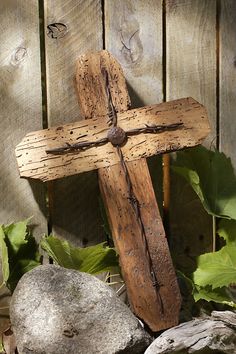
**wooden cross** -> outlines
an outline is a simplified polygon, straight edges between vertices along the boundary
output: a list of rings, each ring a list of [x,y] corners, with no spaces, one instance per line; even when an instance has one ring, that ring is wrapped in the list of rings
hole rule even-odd
[[[186,98],[170,102],[129,110],[130,102],[122,69],[115,59],[106,51],[83,55],[77,60],[76,85],[81,116],[88,120],[29,133],[16,148],[16,154],[21,176],[40,179],[46,181],[91,170],[98,169],[99,183],[101,192],[106,208],[115,245],[118,252],[123,276],[126,284],[129,300],[134,313],[146,323],[155,332],[176,325],[178,321],[181,299],[177,282],[149,173],[145,157],[199,145],[209,132],[206,109],[192,98]]]

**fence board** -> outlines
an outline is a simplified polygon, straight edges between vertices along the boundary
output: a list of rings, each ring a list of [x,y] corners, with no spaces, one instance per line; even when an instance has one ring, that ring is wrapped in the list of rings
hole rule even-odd
[[[105,0],[105,46],[116,58],[122,66],[127,83],[132,107],[137,107],[162,102],[163,98],[162,67],[162,0],[149,0],[144,2],[132,0],[127,1],[125,0],[118,1],[112,0]],[[148,160],[148,162],[155,192],[160,208],[162,205],[162,182],[161,157],[155,157]]]
[[[216,0],[167,0],[166,16],[167,54],[167,85],[166,89],[167,95],[167,100],[190,96],[205,105],[208,111],[212,132],[208,139],[208,146],[216,136],[216,36]]]
[[[98,0],[74,0],[68,1],[60,0],[56,1],[50,0],[45,0],[46,61],[48,124],[51,126],[75,121],[79,119],[79,108],[74,87],[75,65],[77,57],[87,51],[94,51],[102,49],[103,45],[102,26],[102,15],[101,2]],[[78,245],[85,245],[91,241],[97,242],[103,235],[98,199],[98,190],[97,177],[96,173],[87,173],[79,176],[71,177],[53,182],[50,186],[50,200],[51,220],[53,227],[53,232],[68,239]]]
[[[219,59],[220,67],[220,117],[219,132],[220,150],[224,152],[226,155],[231,157],[235,169],[236,167],[236,143],[235,139],[236,133],[236,126],[235,122],[236,110],[236,74],[235,76],[236,68],[236,21],[235,23],[236,15],[236,2],[233,0],[221,0],[220,34],[220,41],[219,45],[220,53],[220,61]]]
[[[144,2],[132,0],[106,0],[104,10],[105,26],[105,46],[116,58],[122,66],[127,83],[132,107],[137,107],[162,102],[163,98],[162,85],[162,0],[149,0]],[[161,183],[161,158],[151,158],[149,162],[150,171],[153,178],[155,192],[160,206],[162,202]],[[116,287],[119,293],[120,284]],[[122,297],[125,298],[125,293]]]
[[[25,134],[33,130],[42,129],[42,109],[40,55],[39,28],[38,5],[36,1],[25,0],[27,1],[9,0],[11,1],[0,1],[0,40],[1,44],[0,59],[0,101],[1,111],[0,132],[1,130],[0,185],[1,204],[0,213],[0,223],[8,223],[33,216],[32,223],[35,224],[35,234],[39,236],[47,231],[47,224],[45,216],[45,199],[44,188],[42,184],[20,179],[14,152],[15,147]]]
[[[149,0],[144,2],[140,1],[128,0],[114,1],[116,0],[107,0],[105,3],[105,42],[106,48],[115,56],[122,66],[125,74],[130,92],[132,103],[132,107],[139,106],[161,102],[163,97],[162,94],[162,1]]]
[[[185,97],[186,93],[205,105],[208,111],[212,132],[206,143],[208,146],[216,136],[216,34],[215,30],[216,26],[216,0],[166,0],[166,40],[166,94],[167,100],[175,98]],[[183,265],[182,257],[185,259],[186,271],[190,271],[194,266],[193,257],[197,254],[202,253],[210,247],[211,242],[209,238],[211,234],[211,220],[201,206],[196,196],[179,177],[172,175],[172,189],[170,221],[176,258],[178,267],[178,261]]]

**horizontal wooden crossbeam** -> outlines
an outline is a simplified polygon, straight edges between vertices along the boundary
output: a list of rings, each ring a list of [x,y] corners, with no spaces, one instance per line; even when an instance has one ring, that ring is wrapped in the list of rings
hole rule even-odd
[[[96,147],[92,147],[82,151],[73,151],[63,154],[48,154],[47,150],[87,141],[92,142],[106,137],[109,127],[107,122],[109,116],[104,116],[69,124],[29,133],[24,138],[16,148],[16,154],[21,177],[35,178],[44,181],[52,180],[66,176],[80,173],[91,170],[114,165],[120,162],[116,149],[109,143]],[[125,161],[130,161],[139,159],[166,152],[174,151],[194,146],[200,144],[210,131],[206,110],[203,106],[192,98],[184,98],[178,100],[145,107],[138,109],[133,109],[122,113],[118,113],[118,125],[125,131],[142,127],[156,125],[168,125],[178,123],[183,123],[176,129],[155,134],[147,133],[142,133],[128,138],[127,142],[122,148]]]

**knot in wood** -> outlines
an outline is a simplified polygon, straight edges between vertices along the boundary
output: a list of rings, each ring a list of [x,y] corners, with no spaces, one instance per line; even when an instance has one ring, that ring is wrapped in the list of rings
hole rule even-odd
[[[107,137],[109,141],[114,146],[119,146],[123,145],[126,141],[127,138],[126,133],[123,129],[117,126],[115,127],[110,128],[108,132]]]

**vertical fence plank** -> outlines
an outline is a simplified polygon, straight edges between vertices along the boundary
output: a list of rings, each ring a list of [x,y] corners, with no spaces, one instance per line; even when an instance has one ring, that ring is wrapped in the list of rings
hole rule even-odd
[[[162,0],[149,0],[144,2],[132,0],[106,0],[104,9],[105,29],[105,47],[114,55],[121,65],[123,69],[132,103],[132,108],[163,101],[162,76]],[[149,166],[156,195],[160,206],[162,205],[161,176],[161,161],[160,157],[149,159]],[[113,287],[119,290],[120,285]]]
[[[87,51],[94,51],[102,49],[103,45],[101,0],[72,0],[68,1],[60,0],[56,1],[50,0],[45,0],[46,61],[47,97],[48,122],[50,126],[59,125],[68,122],[72,122],[79,119],[79,108],[74,87],[75,65],[77,57]],[[78,245],[85,245],[91,241],[96,242],[102,239],[103,232],[98,200],[98,194],[97,174],[92,172],[56,181],[49,186],[50,190],[50,204],[53,232],[69,240]]]
[[[220,54],[220,106],[220,117],[219,132],[220,150],[224,152],[226,155],[231,157],[234,168],[236,168],[236,126],[235,122],[236,110],[236,20],[236,2],[233,0],[222,0],[221,3],[220,31],[219,36],[220,40],[219,44]]]
[[[167,99],[174,99],[186,96],[191,96],[206,106],[209,115],[211,126],[211,133],[208,139],[208,145],[216,138],[216,42],[216,0],[167,0],[166,16],[167,54]]]
[[[123,0],[119,1],[111,0],[105,0],[105,46],[116,58],[122,66],[127,83],[129,92],[131,99],[132,107],[140,107],[140,106],[162,102],[163,98],[162,65],[162,0],[149,0],[144,2],[132,0]],[[148,160],[148,163],[157,199],[160,207],[162,206],[162,182],[161,159],[159,156]]]
[[[0,41],[1,45],[0,58],[0,95],[1,117],[0,125],[1,137],[0,143],[1,147],[0,164],[0,192],[1,198],[0,219],[0,223],[8,223],[33,216],[32,224],[35,224],[35,234],[41,235],[47,231],[47,224],[45,216],[45,200],[44,188],[42,184],[20,179],[14,152],[15,146],[18,144],[25,134],[33,130],[42,129],[42,109],[41,86],[40,51],[39,30],[39,13],[37,1],[30,1],[10,0],[0,2]]]
[[[163,98],[162,91],[162,1],[149,0],[144,2],[140,1],[128,0],[114,1],[116,0],[107,0],[105,3],[105,42],[106,48],[115,56],[122,66],[128,85],[132,102],[132,106],[140,106],[161,102]]]
[[[216,137],[216,35],[216,0],[166,0],[166,94],[167,100],[172,99],[176,99],[180,97],[191,96],[205,105],[208,111],[212,131],[206,143],[209,146]],[[175,254],[180,264],[184,265],[183,258],[185,261],[186,272],[190,271],[194,266],[193,257],[197,254],[205,252],[209,249],[211,242],[209,238],[211,234],[211,220],[201,206],[196,196],[178,176],[172,175],[172,186],[171,213],[170,217],[171,227],[171,231],[175,248]]]

